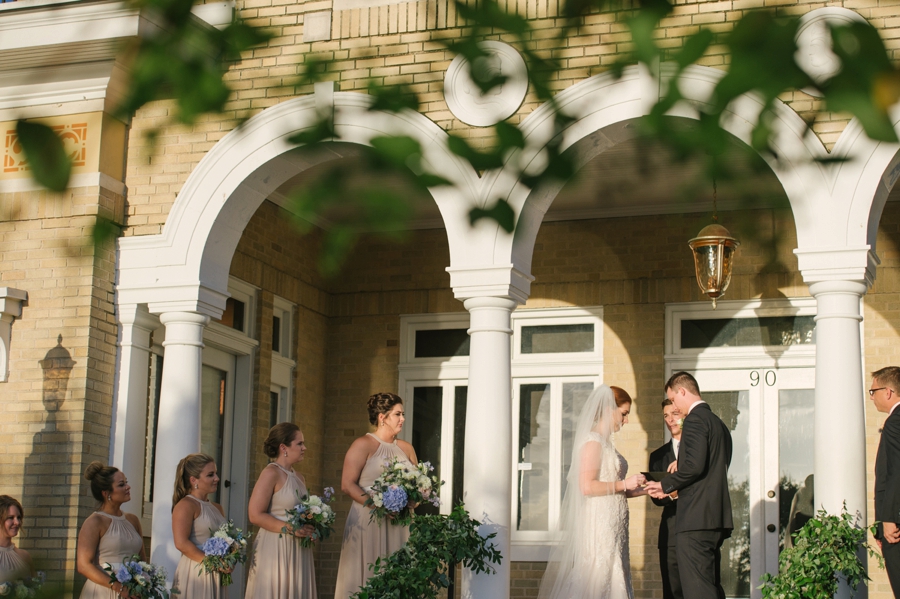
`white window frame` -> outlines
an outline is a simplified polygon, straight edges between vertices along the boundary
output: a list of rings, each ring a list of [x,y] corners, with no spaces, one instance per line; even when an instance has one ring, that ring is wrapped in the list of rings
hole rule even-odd
[[[294,332],[294,316],[295,304],[276,295],[273,300],[273,316],[278,316],[281,320],[280,347],[278,352],[273,351],[271,358],[272,363],[271,372],[271,391],[278,393],[279,401],[277,412],[277,422],[287,422],[291,420],[294,389],[294,379],[296,368],[296,362],[293,358]]]
[[[530,381],[551,383],[558,392],[551,401],[561,402],[562,383],[594,381],[595,386],[603,380],[603,307],[596,306],[529,309],[518,309],[512,313],[511,357],[513,394],[517,398],[519,385]],[[468,385],[469,356],[415,358],[415,337],[418,330],[469,329],[470,319],[468,312],[455,313],[402,315],[400,325],[399,390],[411,399],[414,386],[439,386],[444,389],[442,411],[442,467],[444,479],[452,478],[453,456],[454,397],[453,388]],[[594,349],[590,352],[576,352],[533,354],[520,353],[522,326],[562,325],[594,323]],[[540,561],[548,558],[551,545],[558,537],[553,531],[513,531],[511,535],[511,559]],[[510,466],[513,488],[517,490],[518,466],[517,459],[518,401],[513,404],[512,441],[513,462]],[[555,417],[555,438],[551,440],[551,461],[562,452],[552,450],[560,445],[561,409],[557,406],[551,410]],[[452,495],[451,480],[442,489],[442,512],[450,510],[449,499]],[[412,400],[404,407],[410,423],[414,422]],[[407,426],[400,437],[411,442],[412,426]],[[515,496],[511,497],[513,522],[517,517],[517,501]],[[558,505],[552,511],[550,525],[558,519]],[[551,475],[551,492],[558,487]],[[553,472],[558,472],[561,466],[557,463]]]

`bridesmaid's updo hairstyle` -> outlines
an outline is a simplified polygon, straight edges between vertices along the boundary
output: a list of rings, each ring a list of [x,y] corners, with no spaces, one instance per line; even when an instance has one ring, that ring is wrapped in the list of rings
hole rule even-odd
[[[284,422],[277,424],[271,428],[264,442],[264,452],[266,456],[272,459],[277,458],[281,444],[289,446],[300,429],[297,425],[289,422]]]
[[[199,478],[202,471],[208,464],[214,462],[214,458],[206,454],[200,453],[188,455],[179,462],[176,472],[176,476],[173,496],[172,509],[183,498],[190,493],[191,488],[190,477]]]
[[[370,424],[378,426],[378,415],[382,414],[387,415],[395,405],[400,404],[402,405],[403,401],[398,395],[386,392],[372,394],[367,401],[367,406]]]
[[[623,389],[619,387],[615,386],[609,386],[614,395],[615,402],[617,407],[621,407],[624,405],[629,405],[633,404],[632,399],[628,393]]]
[[[11,507],[17,507],[20,515],[20,519],[24,520],[24,511],[20,502],[14,498],[8,495],[0,495],[0,522],[4,522],[9,515],[9,511]]]
[[[105,465],[98,461],[93,461],[87,468],[84,474],[84,478],[90,481],[90,485],[92,494],[95,499],[102,504],[106,499],[102,492],[111,493],[113,488],[113,476],[120,471],[116,467]]]

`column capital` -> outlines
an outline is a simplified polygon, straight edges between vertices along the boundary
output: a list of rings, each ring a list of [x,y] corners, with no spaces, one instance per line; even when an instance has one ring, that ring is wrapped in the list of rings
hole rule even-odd
[[[145,306],[138,304],[126,304],[124,305],[117,305],[115,314],[117,322],[120,324],[137,328],[150,332],[157,328],[160,322],[158,317],[150,314]]]
[[[469,267],[449,267],[445,269],[451,276],[451,286],[457,299],[465,301],[475,298],[504,298],[512,300],[518,304],[524,304],[530,293],[530,284],[535,279],[532,275],[518,270],[513,264]]]
[[[22,305],[27,299],[28,293],[23,290],[7,287],[0,287],[0,313],[3,317],[7,317],[10,321],[21,316]]]
[[[869,245],[864,246],[820,249],[795,249],[794,252],[798,259],[798,265],[804,280],[810,286],[815,283],[829,281],[856,281],[869,288],[874,281],[876,268],[880,261]]]
[[[165,348],[172,345],[185,345],[203,347],[203,336],[204,330],[210,319],[208,315],[195,312],[184,312],[176,311],[160,313],[160,321],[166,328],[165,339],[162,344]]]

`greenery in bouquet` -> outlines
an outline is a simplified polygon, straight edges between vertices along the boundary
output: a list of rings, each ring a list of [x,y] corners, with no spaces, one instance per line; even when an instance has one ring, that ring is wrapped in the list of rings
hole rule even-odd
[[[440,506],[439,489],[443,482],[430,474],[435,468],[427,461],[414,466],[395,457],[386,462],[385,470],[366,491],[370,495],[364,505],[374,506],[371,512],[371,518],[380,522],[387,517],[395,525],[409,525],[412,520],[412,507],[426,502],[436,506]]]
[[[0,597],[8,597],[11,599],[30,599],[38,597],[45,580],[44,572],[38,572],[36,576],[15,581],[11,581],[0,583]]]
[[[492,542],[496,532],[483,537],[479,532],[480,523],[470,517],[461,503],[448,515],[418,515],[411,524],[409,540],[404,547],[386,557],[378,558],[373,567],[373,574],[359,592],[350,596],[354,599],[398,598],[407,599],[437,599],[450,584],[449,573],[461,564],[475,573],[496,573],[492,564],[501,564],[502,556]]]
[[[331,487],[326,487],[322,497],[311,495],[298,496],[298,503],[292,508],[285,510],[288,517],[287,525],[284,529],[285,533],[302,528],[310,524],[314,529],[312,536],[299,538],[302,547],[312,547],[316,541],[326,539],[331,535],[336,517],[335,513],[329,504],[333,501],[335,490]]]
[[[238,563],[244,564],[248,558],[248,541],[252,534],[243,532],[240,528],[235,527],[234,522],[231,520],[221,525],[203,545],[202,550],[205,556],[201,563],[204,573],[219,573],[221,586],[228,586],[234,583],[231,572]]]
[[[110,584],[117,582],[121,583],[132,597],[138,597],[142,599],[169,599],[170,595],[166,587],[167,575],[165,568],[140,560],[139,556],[134,555],[124,559],[122,564],[114,565],[105,562],[103,569],[110,575]]]

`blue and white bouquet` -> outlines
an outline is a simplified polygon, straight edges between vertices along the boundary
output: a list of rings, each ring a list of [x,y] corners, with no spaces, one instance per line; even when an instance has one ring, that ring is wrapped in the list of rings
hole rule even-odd
[[[331,535],[336,517],[335,513],[329,504],[333,501],[334,491],[333,487],[326,487],[322,497],[315,495],[306,495],[298,498],[298,503],[292,508],[285,510],[288,518],[284,532],[290,532],[301,528],[307,525],[312,525],[314,530],[311,536],[299,538],[302,547],[312,547],[316,541],[326,539]]]
[[[140,560],[139,556],[135,555],[124,559],[122,564],[114,566],[108,563],[103,564],[103,568],[110,576],[110,583],[120,582],[131,596],[143,599],[169,599],[170,595],[166,587],[166,581],[167,577],[165,568]]]
[[[245,563],[248,558],[248,541],[252,534],[243,532],[240,528],[235,527],[234,522],[230,520],[221,525],[203,545],[201,549],[205,555],[201,563],[204,573],[220,573],[220,586],[229,586],[234,582],[231,572],[237,563]]]
[[[45,581],[45,576],[44,572],[38,572],[36,576],[15,581],[8,581],[0,584],[0,597],[8,597],[11,599],[31,599],[39,596],[40,591]]]
[[[387,516],[394,525],[409,525],[412,519],[412,506],[430,502],[434,506],[440,506],[439,490],[443,482],[430,474],[435,468],[427,461],[414,466],[395,457],[386,462],[384,471],[366,491],[370,496],[365,503],[366,506],[374,506],[370,517],[380,522]]]

